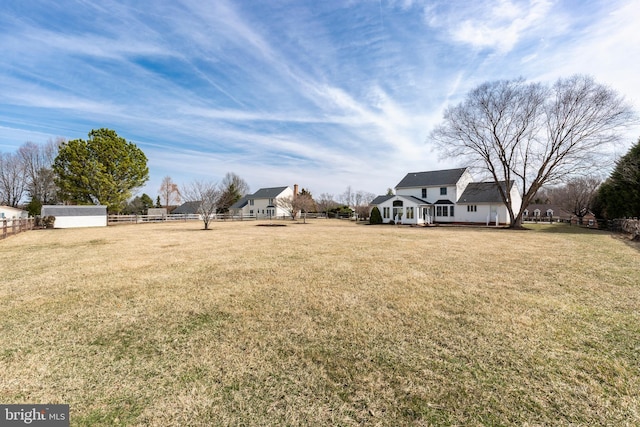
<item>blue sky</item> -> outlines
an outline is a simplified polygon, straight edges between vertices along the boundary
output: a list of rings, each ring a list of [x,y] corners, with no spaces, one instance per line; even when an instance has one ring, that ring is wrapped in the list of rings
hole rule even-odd
[[[179,186],[197,179],[218,181],[228,172],[235,172],[247,181],[253,192],[262,187],[298,184],[314,193],[341,194],[347,187],[379,194],[396,185],[407,172],[463,166],[454,159],[439,159],[428,139],[429,131],[440,122],[445,107],[460,101],[468,91],[484,81],[518,77],[547,82],[576,73],[589,74],[620,92],[638,109],[640,90],[637,74],[640,69],[640,1],[552,1],[312,0],[241,1],[237,0],[48,0],[5,0],[0,5],[0,152],[13,151],[26,141],[41,143],[57,137],[85,138],[92,128],[109,127],[142,149],[149,160],[150,180],[143,190],[155,199],[163,176],[170,175]],[[618,154],[623,154],[640,135],[636,126]]]

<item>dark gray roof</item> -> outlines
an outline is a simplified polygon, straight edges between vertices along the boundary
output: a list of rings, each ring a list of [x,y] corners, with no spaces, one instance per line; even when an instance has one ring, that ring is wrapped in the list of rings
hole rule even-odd
[[[241,209],[245,206],[246,206],[250,197],[250,196],[247,195],[242,197],[236,202],[229,207],[229,209]]]
[[[180,206],[175,209],[170,213],[174,214],[197,214],[199,209],[202,202],[200,201],[190,201],[184,203]]]
[[[470,183],[463,192],[458,201],[459,204],[482,203],[502,203],[502,199],[499,192],[498,187],[495,182],[478,182],[476,183]],[[499,183],[505,192],[507,187],[505,181],[500,181]],[[513,182],[509,185],[509,189],[511,189]]]
[[[247,198],[254,199],[268,199],[277,197],[281,193],[289,187],[285,186],[283,187],[262,188]]]
[[[454,169],[409,173],[397,184],[395,188],[427,187],[432,186],[436,186],[455,185],[467,169],[468,168],[458,168]]]
[[[455,204],[455,203],[447,199],[439,199],[433,204],[438,205],[442,205],[446,204],[451,205]]]
[[[371,205],[378,205],[382,203],[383,203],[391,198],[395,197],[395,195],[378,195],[371,203]]]
[[[57,217],[70,216],[101,216],[107,214],[107,207],[104,205],[88,205],[84,206],[68,205],[43,205],[41,211],[41,216],[47,216],[52,215]]]

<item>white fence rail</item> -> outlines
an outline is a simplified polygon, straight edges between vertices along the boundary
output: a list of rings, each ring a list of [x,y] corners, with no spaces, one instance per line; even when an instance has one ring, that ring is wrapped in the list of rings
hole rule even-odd
[[[132,224],[174,221],[194,221],[201,220],[201,216],[198,214],[170,214],[166,215],[108,215],[108,225],[125,224]],[[250,220],[257,220],[256,216],[229,215],[227,214],[216,214],[213,218],[214,221],[224,221],[231,220],[235,221]]]

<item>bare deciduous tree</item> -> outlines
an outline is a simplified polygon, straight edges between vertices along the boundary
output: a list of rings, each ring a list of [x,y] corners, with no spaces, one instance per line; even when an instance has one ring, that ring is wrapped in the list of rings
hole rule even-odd
[[[337,202],[333,199],[333,195],[328,193],[322,193],[316,201],[317,208],[319,212],[327,214],[329,210],[337,206]]]
[[[181,203],[181,194],[179,190],[178,185],[173,182],[171,176],[165,176],[162,181],[159,191],[164,206],[167,207]]]
[[[297,207],[295,201],[296,197],[293,195],[289,196],[281,197],[274,199],[275,206],[287,212],[291,216],[292,220],[295,220],[297,216],[300,211]]]
[[[577,177],[572,179],[563,186],[556,190],[556,197],[562,207],[573,214],[578,218],[578,223],[582,224],[582,219],[590,211],[595,196],[602,181],[595,177]]]
[[[431,136],[439,145],[439,149],[446,156],[464,159],[472,166],[479,166],[487,172],[495,182],[517,182],[523,201],[520,211],[515,212],[508,192],[498,186],[503,201],[508,208],[511,227],[520,227],[524,210],[543,184],[563,181],[572,176],[584,175],[602,165],[601,157],[610,143],[617,141],[621,130],[636,118],[630,105],[612,89],[597,83],[590,76],[576,75],[566,79],[559,79],[551,88],[538,83],[526,83],[523,79],[485,83],[470,92],[462,103],[447,109],[444,114],[444,122],[432,131]]]
[[[194,181],[185,189],[184,194],[186,201],[193,202],[199,202],[198,212],[204,224],[204,229],[208,231],[211,220],[215,219],[216,213],[219,206],[222,191],[216,183],[205,181]]]
[[[26,186],[24,167],[22,160],[18,154],[10,153],[0,153],[0,204],[4,204],[13,207],[17,207],[23,197]]]
[[[315,203],[311,194],[308,190],[302,189],[300,193],[294,199],[294,208],[298,210],[302,213],[303,218],[303,222],[306,223],[307,213],[316,209]]]
[[[52,166],[57,154],[59,146],[66,141],[64,138],[57,138],[54,140],[49,140],[43,145],[39,145],[32,142],[25,142],[18,150],[18,154],[23,162],[26,185],[26,189],[32,200],[36,200],[44,204],[54,203],[56,199],[57,188],[54,181],[55,177],[53,173]]]
[[[354,201],[354,209],[356,213],[359,218],[364,218],[368,217],[370,210],[370,203],[375,199],[376,195],[372,193],[360,190],[355,192]]]

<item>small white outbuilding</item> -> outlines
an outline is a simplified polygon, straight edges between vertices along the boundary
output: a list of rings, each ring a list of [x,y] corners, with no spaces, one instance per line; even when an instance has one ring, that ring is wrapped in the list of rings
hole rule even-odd
[[[55,216],[54,228],[69,228],[92,227],[98,227],[107,226],[107,206],[102,205],[80,206],[56,205],[43,205],[41,212],[41,216]]]

